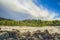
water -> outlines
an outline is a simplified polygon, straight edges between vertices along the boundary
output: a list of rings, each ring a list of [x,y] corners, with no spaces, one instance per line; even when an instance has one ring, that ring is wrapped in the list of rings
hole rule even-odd
[[[38,30],[41,30],[42,32],[47,29],[50,33],[56,33],[54,32],[60,33],[60,26],[51,26],[39,27],[33,27],[21,26],[0,26],[1,30],[5,30],[12,31],[12,29],[16,29],[21,31],[22,32],[30,31],[31,32]]]

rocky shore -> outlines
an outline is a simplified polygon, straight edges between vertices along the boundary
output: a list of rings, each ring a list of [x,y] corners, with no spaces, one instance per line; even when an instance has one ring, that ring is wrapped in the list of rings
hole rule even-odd
[[[28,31],[21,33],[20,30],[14,29],[10,30],[12,31],[5,30],[1,30],[1,27],[0,29],[0,40],[60,40],[60,33],[54,32],[56,33],[49,33],[49,31],[47,29],[42,32],[41,30],[36,30],[32,32]]]

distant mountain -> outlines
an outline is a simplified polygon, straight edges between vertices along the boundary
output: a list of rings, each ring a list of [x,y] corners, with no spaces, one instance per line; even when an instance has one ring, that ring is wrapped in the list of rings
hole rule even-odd
[[[11,20],[13,19],[9,19],[1,17],[0,16],[0,21],[3,20]]]

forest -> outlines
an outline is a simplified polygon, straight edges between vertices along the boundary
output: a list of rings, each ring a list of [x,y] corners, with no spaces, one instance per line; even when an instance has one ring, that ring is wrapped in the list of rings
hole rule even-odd
[[[54,20],[50,21],[44,20],[46,21],[42,20],[22,20],[18,21],[10,19],[2,18],[0,16],[0,26],[34,26],[35,28],[35,26],[39,27],[46,26],[60,26],[60,20]]]

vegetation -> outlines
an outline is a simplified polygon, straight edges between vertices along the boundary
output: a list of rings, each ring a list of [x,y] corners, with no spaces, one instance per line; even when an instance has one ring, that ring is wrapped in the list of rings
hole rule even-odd
[[[39,20],[27,20],[17,21],[9,19],[3,18],[0,17],[0,26],[60,26],[60,20],[47,21]]]

